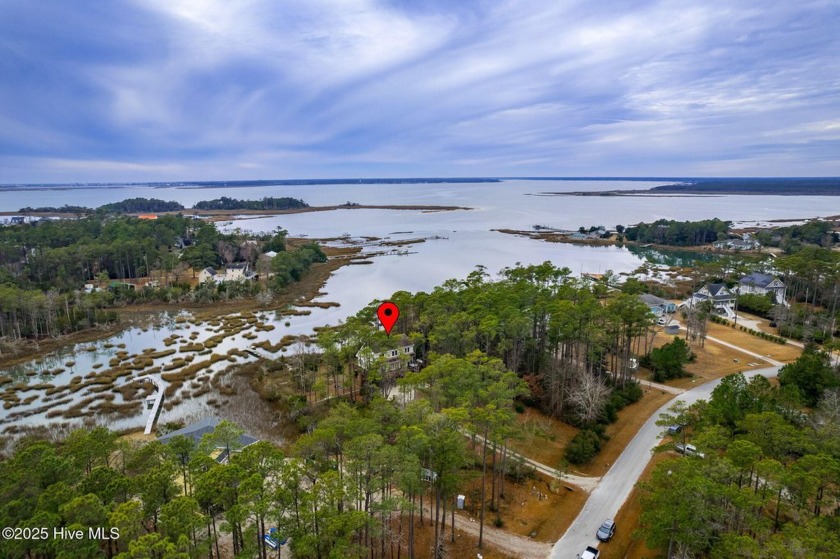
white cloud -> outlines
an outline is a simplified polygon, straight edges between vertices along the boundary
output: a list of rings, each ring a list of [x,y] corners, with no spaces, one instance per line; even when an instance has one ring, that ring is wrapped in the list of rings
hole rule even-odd
[[[784,152],[788,167],[837,169],[820,143],[837,139],[840,115],[840,40],[830,24],[836,8],[827,3],[639,1],[631,7],[596,1],[522,1],[403,4],[381,0],[201,0],[137,0],[131,4],[147,19],[135,37],[125,35],[123,17],[119,3],[98,22],[105,38],[78,56],[70,50],[55,60],[65,74],[51,78],[70,85],[53,90],[14,73],[22,88],[0,83],[0,149],[47,160],[77,160],[83,163],[67,172],[162,174],[212,171],[222,179],[249,170],[281,177],[304,172],[355,173],[395,168],[417,176],[432,168],[455,174],[480,168],[487,174],[522,173],[525,166],[537,174],[622,174],[629,167],[684,175],[728,160],[720,169],[767,169],[760,163]],[[37,49],[12,33],[9,61],[38,60]],[[69,27],[53,40],[63,47],[88,40]],[[33,115],[32,108],[54,106],[61,118]],[[31,102],[16,91],[36,91],[46,99]],[[110,41],[125,48],[116,55],[101,45]]]

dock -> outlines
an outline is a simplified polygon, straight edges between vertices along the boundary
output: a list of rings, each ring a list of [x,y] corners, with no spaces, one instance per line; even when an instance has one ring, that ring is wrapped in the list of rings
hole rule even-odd
[[[159,379],[152,377],[146,377],[146,382],[151,382],[155,385],[156,393],[149,398],[153,398],[152,403],[144,432],[144,434],[151,434],[159,414],[164,397],[164,388],[162,383]],[[148,398],[147,401],[151,401]]]

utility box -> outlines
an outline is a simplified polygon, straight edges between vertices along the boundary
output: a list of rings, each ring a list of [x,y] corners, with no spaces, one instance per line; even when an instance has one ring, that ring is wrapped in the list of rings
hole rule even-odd
[[[458,495],[456,501],[456,503],[457,509],[462,510],[465,508],[465,496],[463,495]]]

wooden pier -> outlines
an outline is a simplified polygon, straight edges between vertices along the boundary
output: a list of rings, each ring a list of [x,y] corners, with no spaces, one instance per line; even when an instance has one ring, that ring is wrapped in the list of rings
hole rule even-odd
[[[156,392],[153,397],[152,405],[149,414],[144,432],[144,434],[151,434],[159,414],[164,397],[164,388],[162,383],[159,379],[152,377],[146,377],[146,382],[152,382],[155,386]]]

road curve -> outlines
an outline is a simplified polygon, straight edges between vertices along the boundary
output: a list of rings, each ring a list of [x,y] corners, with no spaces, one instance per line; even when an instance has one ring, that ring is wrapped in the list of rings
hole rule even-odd
[[[659,415],[666,410],[676,400],[683,400],[689,405],[700,399],[708,399],[714,389],[723,379],[716,379],[687,391],[665,404],[652,414],[589,496],[586,504],[563,536],[555,544],[549,556],[550,559],[573,559],[589,545],[597,547],[599,543],[595,536],[596,531],[604,519],[614,518],[624,503],[652,457],[651,450],[658,445],[663,428],[656,425]],[[778,374],[780,363],[776,366],[744,372],[744,376],[748,379],[757,375],[772,377]],[[618,525],[617,530],[629,529]]]

